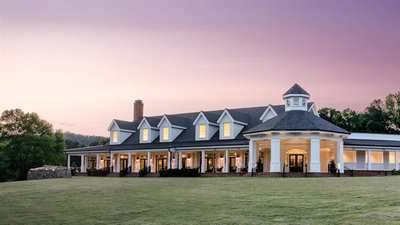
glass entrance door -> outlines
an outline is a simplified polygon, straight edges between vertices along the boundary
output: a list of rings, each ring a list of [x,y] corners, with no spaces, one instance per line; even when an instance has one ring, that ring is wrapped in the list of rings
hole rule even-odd
[[[121,159],[120,162],[120,171],[127,170],[127,168],[128,160],[126,159]]]
[[[158,171],[166,170],[167,168],[167,158],[159,158],[158,161]]]
[[[289,166],[290,172],[303,172],[304,160],[304,155],[300,154],[293,154],[289,155]]]

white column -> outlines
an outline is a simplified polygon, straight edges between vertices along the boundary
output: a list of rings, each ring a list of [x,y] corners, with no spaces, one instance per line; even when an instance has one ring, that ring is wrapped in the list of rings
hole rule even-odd
[[[399,158],[398,153],[399,151],[395,151],[395,169],[398,170],[399,170],[399,159],[398,156]]]
[[[84,163],[85,161],[84,166],[84,171],[87,172],[88,164],[88,157],[86,156],[84,156]]]
[[[311,153],[310,168],[310,172],[315,172],[317,173],[321,172],[320,157],[320,139],[318,138],[311,138]]]
[[[252,140],[250,140],[249,143],[249,151],[248,155],[249,159],[248,164],[248,172],[251,173],[253,169],[254,165],[253,164],[254,159],[252,158],[254,158],[254,154],[256,145],[254,141]]]
[[[170,169],[171,167],[171,153],[169,150],[168,152],[167,167],[167,169]]]
[[[179,169],[182,169],[182,152],[179,152]]]
[[[201,173],[204,173],[205,171],[205,151],[203,151],[205,150],[201,151]]]
[[[151,172],[151,154],[152,153],[148,152],[147,157],[147,165],[148,163],[147,168],[148,172]]]
[[[70,168],[70,156],[71,155],[67,154],[67,166],[69,170]]]
[[[100,155],[100,154],[96,154],[96,168],[98,171],[99,167]]]
[[[226,150],[225,157],[225,172],[227,173],[231,172],[229,170],[229,150]]]
[[[271,141],[271,157],[270,168],[270,172],[280,172],[280,138],[272,138]]]
[[[368,162],[367,169],[370,170],[372,169],[371,162],[371,150],[368,150]]]
[[[117,171],[115,172],[120,172],[120,153],[118,153],[117,156],[117,166],[116,167]]]
[[[177,169],[178,167],[178,153],[179,152],[175,151],[174,158],[174,169]]]
[[[343,142],[341,139],[339,142],[338,140],[337,147],[337,170],[338,168],[340,173],[344,173],[344,169],[343,152]]]
[[[110,171],[112,174],[114,165],[112,164],[114,164],[113,161],[113,155],[114,154],[110,153]]]
[[[131,173],[132,171],[132,161],[131,152],[128,152],[128,173]]]
[[[81,172],[84,172],[85,168],[85,159],[84,155],[81,155]]]

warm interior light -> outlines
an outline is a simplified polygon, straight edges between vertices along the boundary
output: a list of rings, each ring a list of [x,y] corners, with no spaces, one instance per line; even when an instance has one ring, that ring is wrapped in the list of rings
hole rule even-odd
[[[230,135],[230,123],[225,123],[223,124],[224,128],[224,133],[223,131],[224,137],[229,137]]]
[[[200,126],[199,124],[199,138],[206,138],[206,126],[205,124],[201,124]]]

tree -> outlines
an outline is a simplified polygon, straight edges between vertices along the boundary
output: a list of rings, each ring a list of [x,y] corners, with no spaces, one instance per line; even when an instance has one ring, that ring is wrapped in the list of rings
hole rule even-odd
[[[53,132],[51,124],[44,120],[41,120],[36,113],[25,113],[20,109],[16,109],[14,110],[7,110],[3,112],[0,118],[0,171],[5,171],[3,174],[2,180],[21,180],[26,179],[28,170],[31,168],[42,166],[45,164],[58,165],[65,165],[66,157],[63,153],[65,147],[65,143],[62,132],[60,131]]]
[[[337,110],[332,108],[320,108],[319,113],[320,117],[347,130],[351,132],[385,133],[400,133],[400,92],[393,94],[389,94],[385,99],[385,101],[378,99],[374,100],[369,106],[365,108],[364,112],[357,112],[348,108],[342,111]]]

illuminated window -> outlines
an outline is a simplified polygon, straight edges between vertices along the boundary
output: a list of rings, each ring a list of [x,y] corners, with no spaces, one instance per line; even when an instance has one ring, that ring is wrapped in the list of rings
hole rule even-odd
[[[300,98],[296,97],[294,99],[294,105],[297,105],[295,106],[300,105],[299,101],[300,103]]]
[[[371,151],[371,163],[383,163],[383,152],[381,152]],[[366,163],[368,163],[368,151],[366,151]]]
[[[113,131],[112,135],[112,139],[114,143],[118,142],[118,131]]]
[[[142,132],[142,141],[148,141],[149,137],[149,134],[148,129],[143,129]]]
[[[224,137],[229,137],[231,135],[230,132],[230,123],[224,123]]]
[[[168,140],[169,138],[169,127],[163,127],[163,134],[162,139],[164,140]]]
[[[199,138],[206,138],[206,126],[205,124],[201,124],[200,126],[199,124]]]
[[[395,162],[395,152],[389,152],[389,162],[390,164],[394,164]]]
[[[344,163],[356,163],[356,151],[344,151],[343,153],[343,157]]]

